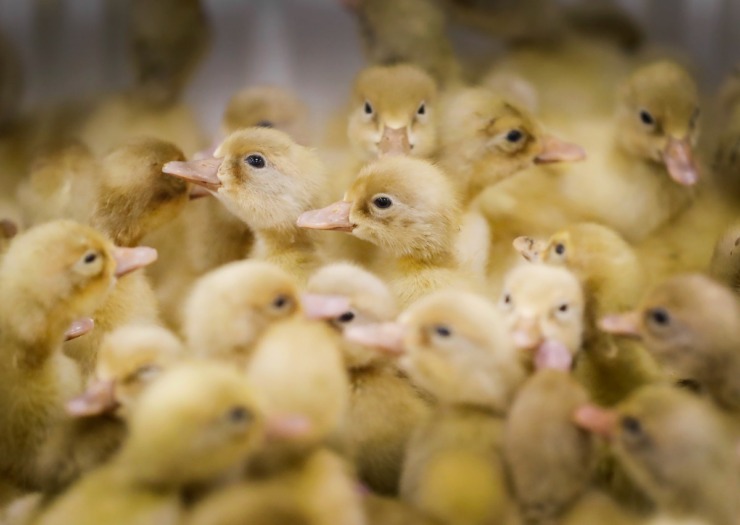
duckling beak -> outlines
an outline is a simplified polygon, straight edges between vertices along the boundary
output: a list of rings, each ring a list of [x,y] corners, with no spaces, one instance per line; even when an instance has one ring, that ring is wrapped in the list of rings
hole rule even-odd
[[[584,149],[576,144],[570,143],[549,135],[545,135],[542,140],[542,150],[535,158],[535,164],[546,164],[562,162],[572,162],[581,161],[586,158],[586,153]]]
[[[640,320],[638,312],[627,312],[629,313],[610,315],[602,318],[599,322],[599,327],[603,332],[619,335],[640,338]]]
[[[384,128],[383,134],[378,145],[379,156],[400,155],[406,155],[410,154],[411,148],[408,136],[408,127],[397,128],[393,128],[386,126]]]
[[[197,185],[191,185],[189,193],[189,200],[195,200],[200,198],[205,197],[211,196],[211,192],[203,186]]]
[[[99,381],[95,382],[89,386],[85,393],[73,399],[67,403],[66,408],[67,413],[73,417],[90,417],[112,412],[120,405],[115,397],[115,382],[111,380],[108,381]]]
[[[306,293],[301,295],[301,301],[305,315],[308,319],[315,320],[328,320],[333,319],[347,312],[352,309],[350,301],[347,297],[339,295],[327,295]]]
[[[158,254],[156,249],[148,247],[139,247],[131,248],[115,247],[113,251],[113,256],[116,262],[115,276],[120,277],[151,264],[157,260]]]
[[[577,409],[573,416],[573,422],[579,427],[591,433],[610,439],[614,437],[616,433],[617,424],[619,419],[617,411],[605,409],[592,404],[587,404]]]
[[[167,162],[163,167],[162,172],[180,178],[192,183],[203,187],[212,192],[217,192],[221,184],[218,175],[219,168],[222,163],[222,159],[218,158],[209,158],[190,161],[189,162],[175,161]]]
[[[566,346],[557,341],[551,340],[545,340],[537,349],[534,359],[535,370],[551,369],[569,372],[571,369],[573,361],[573,356]]]
[[[313,430],[313,426],[311,422],[307,417],[299,415],[284,415],[269,417],[266,422],[265,434],[268,440],[278,441],[304,438],[309,436]]]
[[[546,241],[536,239],[532,237],[524,236],[519,236],[513,242],[514,249],[528,261],[531,262],[536,262],[540,260],[540,255],[545,249],[547,245]]]
[[[297,226],[303,228],[321,230],[327,230],[351,233],[355,227],[350,221],[350,213],[353,203],[345,201],[338,201],[322,209],[306,211],[299,216],[297,220]]]
[[[698,167],[694,161],[692,148],[687,139],[677,139],[670,137],[667,145],[662,155],[667,169],[671,178],[680,185],[691,186],[697,183],[699,179],[699,172]]]
[[[388,353],[397,355],[404,353],[404,349],[403,340],[405,331],[404,326],[398,323],[384,323],[370,324],[362,326],[352,326],[343,331],[343,337],[349,341],[369,347],[373,347]]]
[[[544,339],[538,324],[534,318],[522,318],[517,322],[511,335],[513,343],[518,350],[529,351],[535,350],[544,343]]]
[[[73,321],[69,328],[65,331],[65,341],[67,341],[75,339],[90,332],[94,327],[95,324],[93,319],[86,317]]]

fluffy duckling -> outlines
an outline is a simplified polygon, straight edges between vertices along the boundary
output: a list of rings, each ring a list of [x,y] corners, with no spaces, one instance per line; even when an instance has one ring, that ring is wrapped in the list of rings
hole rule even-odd
[[[248,456],[259,444],[262,438],[264,424],[250,387],[238,372],[218,363],[200,362],[180,365],[163,376],[144,393],[131,416],[129,437],[122,449],[110,462],[86,476],[55,501],[40,517],[37,525],[50,525],[74,522],[80,524],[181,523],[182,513],[179,492],[187,485],[214,479]]]
[[[739,293],[740,293],[740,222],[737,221],[725,230],[716,242],[709,269],[709,274],[714,278]]]
[[[601,321],[601,327],[608,332],[641,338],[652,355],[669,375],[675,380],[688,383],[707,393],[718,406],[735,414],[740,410],[740,390],[737,379],[740,362],[737,350],[740,339],[740,305],[735,295],[728,289],[704,275],[696,274],[687,274],[671,278],[652,289],[634,312],[604,317]]]
[[[389,355],[346,339],[342,341],[343,358],[349,375],[351,388],[348,413],[340,437],[348,449],[355,464],[359,478],[377,493],[393,495],[397,493],[406,446],[411,434],[429,413],[429,397],[414,386]],[[385,283],[374,275],[350,263],[337,263],[323,267],[308,280],[307,293],[302,298],[306,317],[324,320],[341,333],[351,327],[391,321],[398,315],[395,300]]]
[[[82,390],[82,378],[78,366],[60,351],[69,325],[78,318],[90,316],[104,301],[118,278],[152,261],[152,250],[148,248],[116,248],[100,234],[90,228],[71,221],[56,221],[34,227],[14,239],[0,262],[0,290],[5,306],[0,314],[0,347],[5,356],[0,367],[0,398],[3,408],[0,412],[0,448],[5,451],[0,460],[0,469],[5,479],[25,488],[38,487],[41,483],[35,465],[39,449],[48,435],[50,428],[63,417],[65,402]]]
[[[720,525],[736,524],[739,513],[737,495],[740,488],[736,451],[711,407],[690,393],[664,385],[652,385],[638,390],[615,410],[606,410],[589,405],[579,408],[574,415],[576,423],[590,431],[608,438],[611,447],[630,476],[667,515],[678,518],[702,518],[713,524]]]
[[[587,494],[578,501],[563,517],[560,523],[563,525],[591,525],[596,522],[605,525],[635,525],[644,521],[639,517],[631,513],[607,495],[594,491]],[[679,525],[678,523],[667,522],[662,525]],[[660,522],[657,521],[649,525],[659,525]],[[691,525],[687,523],[685,525]]]
[[[277,130],[264,128],[249,128],[232,133],[216,150],[215,158],[188,162],[173,162],[165,165],[164,172],[184,179],[204,187],[215,196],[233,213],[252,229],[255,235],[255,245],[250,256],[277,264],[304,281],[318,260],[314,244],[309,234],[296,226],[295,221],[300,214],[314,207],[319,203],[325,184],[324,167],[314,152],[293,142],[288,135]]]
[[[400,363],[414,382],[437,398],[438,404],[424,423],[416,429],[409,443],[401,481],[401,497],[432,518],[444,523],[500,523],[511,509],[506,485],[502,454],[504,434],[504,415],[526,375],[524,362],[510,342],[504,325],[494,305],[476,295],[458,291],[440,291],[419,300],[399,317],[398,324],[358,327],[347,332],[349,337],[403,354]]]
[[[298,226],[311,229],[343,231],[379,246],[395,263],[391,286],[402,308],[424,295],[438,289],[452,287],[473,288],[475,279],[461,267],[456,259],[453,243],[459,222],[459,207],[452,184],[442,171],[426,161],[407,157],[387,157],[371,163],[360,171],[355,181],[346,193],[344,199],[325,208],[304,213],[298,219]]]
[[[185,305],[183,327],[189,351],[192,355],[229,361],[244,369],[252,356],[255,346],[267,328],[277,322],[291,317],[301,312],[296,282],[287,272],[272,264],[262,261],[249,260],[231,263],[210,272],[196,282]]]
[[[698,133],[699,100],[697,87],[691,76],[680,66],[670,61],[660,61],[639,67],[621,87],[615,120],[612,124],[612,144],[603,155],[596,155],[595,160],[563,174],[561,187],[566,197],[586,215],[613,228],[631,242],[643,239],[687,207],[693,197],[692,187],[699,181],[699,168],[692,154]],[[630,213],[624,213],[624,207],[614,204],[630,202]],[[599,133],[597,125],[587,133],[597,137]]]
[[[632,248],[619,234],[608,227],[593,223],[575,223],[554,234],[546,241],[525,237],[515,239],[514,246],[526,259],[565,267],[574,273],[582,284],[585,296],[583,352],[578,355],[575,371],[576,377],[584,384],[596,402],[606,405],[612,405],[625,397],[632,390],[653,380],[657,374],[655,366],[641,345],[605,333],[598,328],[598,321],[606,314],[634,307],[639,301],[647,284],[642,264]]]

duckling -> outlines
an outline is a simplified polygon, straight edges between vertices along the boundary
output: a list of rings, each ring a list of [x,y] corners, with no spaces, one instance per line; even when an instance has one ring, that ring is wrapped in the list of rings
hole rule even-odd
[[[368,63],[375,65],[391,65],[399,63],[410,63],[422,68],[435,78],[440,85],[448,87],[455,86],[461,82],[461,69],[450,41],[446,33],[446,19],[444,11],[437,2],[429,0],[360,0],[350,2],[357,17]]]
[[[257,343],[267,328],[272,324],[299,314],[301,310],[296,282],[288,273],[273,264],[262,261],[249,260],[227,264],[203,276],[195,283],[185,304],[183,329],[189,353],[197,356],[225,360],[245,369]]]
[[[607,332],[641,338],[650,353],[673,379],[683,382],[689,381],[707,394],[717,406],[734,414],[740,412],[740,391],[736,378],[740,360],[737,355],[736,349],[740,340],[740,305],[737,298],[731,291],[710,278],[700,274],[685,274],[668,279],[651,290],[635,311],[619,315],[608,316],[602,319],[600,325]]]
[[[366,514],[367,524],[372,525],[435,525],[437,522],[411,506],[397,499],[388,497],[382,497],[369,492],[364,499],[364,506]]]
[[[635,525],[644,521],[644,520],[625,509],[624,506],[620,505],[610,497],[597,491],[592,491],[580,499],[563,517],[561,523],[564,525],[591,525],[596,522],[605,525]],[[660,525],[657,521],[650,525]],[[669,522],[662,525],[669,525]],[[687,523],[682,525],[691,525]]]
[[[153,258],[150,248],[117,248],[91,228],[69,221],[54,221],[32,228],[15,238],[0,262],[0,290],[5,306],[0,314],[0,347],[5,354],[0,370],[3,379],[0,383],[1,420],[0,447],[5,451],[0,460],[0,470],[3,478],[23,488],[38,488],[42,482],[36,470],[37,455],[52,426],[63,417],[65,401],[82,391],[82,379],[79,367],[61,352],[66,330],[75,319],[90,316],[106,299],[117,278],[147,264]]]
[[[186,485],[213,479],[247,457],[260,443],[263,435],[264,423],[252,390],[241,374],[220,363],[198,362],[179,365],[165,374],[144,392],[131,416],[129,436],[124,446],[111,461],[86,476],[51,504],[37,521],[37,525],[49,525],[74,522],[79,524],[120,523],[181,523],[183,511],[179,493]]]
[[[606,410],[587,404],[575,411],[574,418],[578,425],[592,432],[606,437],[621,463],[633,479],[657,504],[659,509],[669,516],[677,518],[702,518],[715,525],[735,525],[739,512],[737,494],[740,487],[736,453],[720,421],[709,405],[687,392],[664,385],[649,385],[637,391],[614,410]]]
[[[319,259],[311,236],[296,226],[295,221],[300,214],[318,204],[326,183],[324,169],[321,162],[314,152],[293,142],[288,135],[277,130],[264,128],[249,128],[233,132],[216,150],[215,158],[188,162],[171,162],[164,166],[164,172],[205,187],[246,224],[252,229],[255,235],[255,246],[250,256],[274,263],[295,275],[303,282]]]
[[[605,314],[633,307],[639,302],[646,285],[645,273],[640,260],[630,245],[616,232],[608,227],[593,223],[575,223],[551,236],[546,242],[528,237],[519,237],[513,244],[526,259],[539,261],[552,265],[562,265],[570,270],[580,279],[585,295],[583,350],[576,361],[575,375],[587,389],[595,402],[606,405],[613,405],[634,389],[655,379],[658,374],[657,368],[643,347],[633,341],[617,338],[598,329],[598,322]]]
[[[387,354],[344,339],[342,345],[344,362],[349,375],[351,388],[348,413],[341,434],[355,464],[359,478],[378,494],[396,495],[406,446],[412,432],[429,415],[429,395],[413,385],[405,374]],[[321,319],[341,333],[350,327],[392,321],[398,315],[395,300],[386,284],[374,275],[352,264],[336,263],[323,267],[310,278],[307,285],[307,292],[302,298],[306,316],[312,319]]]
[[[563,174],[560,180],[562,191],[568,200],[584,214],[593,220],[612,227],[630,242],[642,240],[688,207],[693,197],[693,187],[699,180],[700,168],[694,159],[693,150],[698,134],[699,101],[697,87],[691,76],[679,65],[669,61],[661,61],[639,67],[620,88],[616,115],[611,127],[612,143],[603,154],[594,155],[594,160]],[[586,133],[600,141],[599,123],[595,122]],[[630,212],[625,214],[624,207],[614,205],[622,202],[630,202]],[[592,151],[602,151],[597,147]]]
[[[399,317],[397,324],[348,328],[347,336],[357,341],[378,345],[401,355],[399,363],[414,382],[435,396],[438,402],[431,414],[413,434],[408,446],[401,481],[401,498],[441,523],[499,523],[512,511],[506,485],[502,453],[504,434],[504,416],[526,374],[525,363],[511,343],[495,306],[480,296],[460,291],[439,291],[418,300]]]
[[[0,219],[0,258],[8,247],[12,238],[16,236],[18,232],[18,227],[16,223],[11,220],[7,219]]]
[[[94,376],[83,394],[67,402],[66,411],[70,417],[54,428],[44,447],[39,454],[39,469],[46,481],[44,490],[54,492],[66,487],[83,473],[104,462],[118,450],[126,435],[126,423],[135,404],[145,389],[165,371],[182,359],[184,352],[182,343],[169,331],[158,326],[130,325],[116,329],[105,336],[101,343]]]
[[[736,221],[727,228],[716,242],[709,268],[709,275],[725,285],[740,293],[740,263],[739,259],[740,251],[740,223]]]
[[[386,157],[369,164],[359,172],[355,181],[346,193],[344,199],[325,208],[304,213],[298,218],[298,226],[313,229],[343,231],[379,246],[395,263],[391,286],[402,309],[421,296],[438,289],[456,286],[469,289],[475,286],[475,277],[459,265],[454,252],[453,241],[459,224],[460,210],[452,184],[442,171],[426,161],[407,157]]]

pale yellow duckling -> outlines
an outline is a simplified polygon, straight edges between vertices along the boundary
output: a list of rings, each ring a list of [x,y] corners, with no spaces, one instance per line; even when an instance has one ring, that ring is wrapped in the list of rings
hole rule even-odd
[[[169,524],[181,523],[183,511],[179,493],[185,486],[214,479],[248,456],[262,441],[264,424],[251,388],[241,374],[222,364],[205,362],[179,365],[165,374],[144,393],[131,416],[129,436],[123,448],[110,462],[86,476],[55,501],[35,523],[39,525],[75,523],[80,524]]]
[[[438,289],[452,287],[473,288],[476,283],[474,276],[461,267],[454,252],[454,239],[459,227],[460,210],[452,184],[445,174],[427,161],[406,157],[386,157],[368,165],[360,171],[355,181],[346,193],[344,199],[325,208],[304,213],[298,219],[298,226],[313,229],[343,231],[379,246],[395,264],[390,284],[402,308],[424,295]]]
[[[504,418],[517,390],[526,377],[525,363],[510,341],[504,324],[495,306],[480,296],[458,291],[440,291],[421,299],[403,313],[396,324],[359,327],[348,330],[347,335],[357,341],[378,346],[402,354],[400,364],[414,382],[437,398],[438,403],[424,424],[417,428],[409,443],[401,481],[401,498],[442,523],[501,523],[512,509],[506,483],[502,453],[504,434]]]
[[[231,263],[212,271],[196,281],[185,304],[183,328],[189,352],[192,355],[227,361],[245,369],[261,336],[273,324],[299,314],[301,310],[295,279],[281,268],[267,262],[250,260]]]
[[[556,266],[563,266],[573,272],[581,282],[585,294],[583,351],[577,356],[575,372],[576,376],[589,391],[594,401],[608,406],[624,398],[632,390],[655,379],[658,372],[656,367],[641,345],[606,334],[598,328],[598,321],[606,314],[634,307],[639,302],[647,283],[644,268],[632,247],[617,233],[608,227],[593,223],[576,223],[554,234],[546,241],[525,237],[515,239],[514,246],[526,259]]]
[[[313,151],[297,144],[286,134],[277,130],[264,128],[249,128],[234,132],[217,148],[214,158],[188,162],[173,162],[165,165],[164,172],[205,187],[233,213],[252,229],[255,235],[255,244],[250,256],[277,264],[303,281],[319,260],[311,235],[295,225],[296,217],[319,204],[325,189],[325,175],[322,163]]]
[[[736,495],[740,489],[740,477],[737,466],[737,450],[726,434],[724,427],[710,406],[690,393],[664,385],[652,385],[638,390],[614,410],[604,410],[589,404],[578,409],[574,415],[575,422],[589,431],[606,437],[620,462],[634,481],[638,484],[666,515],[677,518],[702,518],[715,525],[735,525],[740,512]]]
[[[37,454],[53,425],[63,418],[65,401],[82,392],[83,384],[79,367],[60,351],[68,328],[74,320],[91,315],[106,299],[117,278],[151,262],[153,249],[145,248],[124,249],[115,247],[100,234],[88,227],[69,221],[56,221],[34,227],[14,239],[0,262],[0,287],[5,305],[0,315],[0,347],[5,356],[0,365],[0,398],[3,408],[0,412],[0,445],[4,452],[0,464],[3,478],[25,488],[39,487],[42,482],[36,469]]]
[[[372,348],[344,339],[342,343],[343,356],[350,380],[350,393],[349,408],[340,438],[349,451],[356,467],[359,478],[375,492],[392,495],[397,493],[403,460],[410,435],[429,413],[430,396],[416,388],[391,357]],[[322,268],[310,278],[302,302],[307,317],[326,321],[340,333],[344,333],[346,329],[376,323],[392,321],[397,315],[396,302],[386,284],[371,273],[349,263],[335,263]]]

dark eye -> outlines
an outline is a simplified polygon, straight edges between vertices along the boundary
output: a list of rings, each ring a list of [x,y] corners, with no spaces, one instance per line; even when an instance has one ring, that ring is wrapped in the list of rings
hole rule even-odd
[[[441,325],[439,325],[434,328],[435,333],[441,337],[442,337],[446,338],[451,336],[451,330],[447,326]]]
[[[632,435],[639,435],[642,431],[642,427],[640,422],[637,418],[630,416],[624,416],[621,421],[621,426],[624,431]]]
[[[511,304],[511,295],[507,293],[507,294],[504,295],[504,303],[507,304]]]
[[[373,108],[371,104],[367,101],[365,101],[364,106],[364,110],[365,114],[370,115],[373,113]]]
[[[670,322],[670,316],[667,311],[661,308],[656,308],[648,311],[648,316],[649,320],[656,324],[662,326],[667,326]]]
[[[235,406],[228,410],[226,417],[228,421],[232,423],[239,424],[245,423],[250,421],[253,417],[251,411],[245,407],[241,406]]]
[[[557,243],[555,247],[555,252],[559,255],[563,255],[565,252],[565,245],[561,243]]]
[[[96,261],[98,256],[98,254],[94,252],[89,252],[91,253],[86,254],[83,260],[85,264],[90,264]]]
[[[386,209],[388,208],[393,204],[392,200],[388,197],[384,196],[379,196],[381,197],[378,197],[373,200],[373,204],[378,208],[382,209]]]
[[[569,306],[567,303],[563,303],[565,304],[561,304],[558,308],[558,311],[564,313],[568,311],[569,310]]]
[[[290,302],[290,300],[287,296],[283,295],[278,295],[274,300],[272,304],[273,306],[274,307],[278,309],[282,309],[286,307]]]
[[[260,155],[253,154],[246,157],[245,161],[249,165],[255,168],[260,169],[265,167],[265,158]]]
[[[645,110],[641,110],[640,113],[640,118],[642,122],[646,125],[651,126],[655,123],[655,121],[653,117],[649,112]]]
[[[272,128],[275,126],[274,125],[271,121],[265,120],[261,120],[255,125],[258,127],[268,128]]]
[[[691,392],[697,394],[702,394],[702,387],[700,383],[692,379],[681,379],[676,382],[677,387]]]
[[[517,130],[512,130],[507,133],[506,137],[507,141],[511,142],[512,143],[516,143],[520,141],[523,137],[523,133],[521,131]]]
[[[423,102],[419,107],[417,111],[418,116],[419,115],[424,115],[426,112],[425,105]]]
[[[355,317],[355,316],[354,312],[349,311],[344,313],[337,318],[338,321],[342,323],[347,323],[352,321]]]

